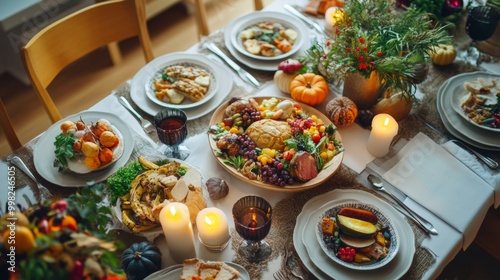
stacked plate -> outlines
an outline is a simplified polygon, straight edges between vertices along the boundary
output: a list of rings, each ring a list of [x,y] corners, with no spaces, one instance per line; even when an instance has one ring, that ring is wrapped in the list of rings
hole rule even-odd
[[[133,78],[131,84],[131,98],[140,109],[152,116],[165,108],[175,108],[183,110],[186,114],[189,120],[195,119],[204,116],[219,106],[229,94],[233,85],[233,81],[226,78],[232,74],[229,69],[210,59],[203,55],[199,54],[183,52],[176,52],[158,57],[139,70]],[[165,70],[168,66],[176,66],[193,67],[208,72],[210,83],[208,90],[205,95],[201,100],[195,102],[185,99],[181,104],[175,104],[164,102],[156,97],[155,92],[154,81],[161,78]]]
[[[276,12],[268,12],[260,11],[246,14],[234,20],[227,25],[224,30],[224,39],[226,47],[236,60],[249,67],[254,69],[266,71],[276,71],[279,63],[283,60],[303,54],[311,45],[310,31],[304,23],[296,18],[287,14]],[[279,52],[272,56],[262,55],[262,48],[260,52],[249,51],[252,47],[245,47],[243,41],[242,37],[246,38],[250,37],[259,36],[259,38],[263,38],[273,44],[273,38],[278,36],[278,27],[283,27],[283,36],[288,37],[284,34],[293,34],[296,38],[290,50],[286,52]],[[275,27],[270,30],[258,27],[263,25]]]
[[[461,105],[468,94],[464,86],[465,83],[473,83],[481,79],[489,84],[492,80],[500,81],[500,75],[484,72],[473,72],[471,73],[466,73],[454,76],[445,81],[438,91],[437,100],[437,109],[443,123],[447,130],[455,137],[473,146],[487,150],[500,151],[500,141],[498,141],[500,134],[500,129],[491,128],[487,126],[477,124],[467,117],[461,108]],[[493,96],[489,102],[496,102]]]
[[[315,197],[305,204],[297,219],[293,234],[293,239],[295,248],[304,265],[319,279],[397,279],[401,277],[407,272],[411,265],[415,251],[414,234],[410,226],[397,211],[390,205],[369,193],[358,190],[334,190],[334,191]],[[335,256],[331,255],[322,243],[321,239],[317,238],[318,218],[342,205],[355,205],[367,207],[372,210],[376,209],[385,216],[395,237],[390,239],[396,247],[389,248],[389,254],[385,260],[364,266],[350,265],[339,260],[334,260]]]

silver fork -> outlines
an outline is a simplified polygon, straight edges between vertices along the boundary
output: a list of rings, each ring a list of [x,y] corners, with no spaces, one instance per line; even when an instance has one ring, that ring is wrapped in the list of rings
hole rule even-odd
[[[275,272],[273,276],[275,280],[288,280],[286,275],[284,271],[281,269],[276,272]]]
[[[37,187],[39,191],[40,197],[42,201],[45,200],[49,199],[53,196],[52,195],[48,189],[44,186],[39,183],[32,173],[27,167],[23,161],[22,160],[22,159],[17,156],[14,156],[10,158],[10,162],[15,165],[20,169],[37,184]]]
[[[135,110],[124,96],[119,96],[119,102],[130,112],[140,121],[141,126],[146,134],[151,135],[149,134],[154,134],[156,133],[156,129],[152,123],[148,120],[145,119]]]

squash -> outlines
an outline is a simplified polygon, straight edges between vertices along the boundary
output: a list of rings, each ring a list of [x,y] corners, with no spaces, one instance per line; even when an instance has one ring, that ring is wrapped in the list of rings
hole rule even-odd
[[[433,46],[429,52],[429,55],[433,64],[437,65],[442,66],[450,65],[455,59],[457,55],[457,52],[453,45],[452,45],[441,44],[437,46]]]
[[[292,81],[290,85],[290,93],[292,98],[297,101],[313,106],[317,105],[321,103],[325,100],[328,93],[328,87],[327,83],[323,77],[319,75],[312,73],[304,73],[296,76]]]
[[[326,109],[326,113],[327,117],[331,120],[334,125],[338,127],[344,127],[353,124],[357,117],[358,113],[358,109],[355,103],[347,97],[341,96],[335,98],[328,102]]]
[[[277,70],[279,71],[276,71],[273,78],[275,83],[279,90],[288,94],[290,94],[290,85],[293,79],[297,76],[296,74],[292,74],[286,73],[282,70]]]
[[[148,243],[144,241],[140,243],[135,243],[133,244],[123,252],[121,259],[122,266],[126,274],[128,279],[142,279],[146,277],[154,272],[158,271],[161,267],[161,252],[157,246]]]
[[[384,94],[384,98],[379,101],[372,109],[373,115],[376,115],[382,113],[386,113],[392,116],[396,121],[400,121],[409,115],[413,106],[413,99],[408,99],[404,97],[403,93],[399,92],[395,93],[392,93],[392,90],[388,89]]]
[[[365,239],[369,239],[373,238],[377,231],[377,228],[372,223],[365,221],[340,215],[337,215],[337,220],[340,231],[345,234],[353,237]]]

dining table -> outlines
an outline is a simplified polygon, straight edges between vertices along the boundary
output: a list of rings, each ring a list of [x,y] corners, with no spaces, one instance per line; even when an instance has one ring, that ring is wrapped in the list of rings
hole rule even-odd
[[[229,246],[222,250],[211,250],[195,239],[196,257],[205,260],[234,262],[243,266],[252,279],[273,279],[273,275],[281,270],[291,273],[291,266],[305,279],[329,279],[338,278],[367,279],[373,276],[385,279],[435,279],[460,251],[465,250],[473,242],[488,211],[496,209],[500,204],[500,168],[492,169],[451,139],[462,139],[449,123],[442,122],[446,115],[439,107],[441,96],[454,77],[480,72],[500,76],[500,62],[484,62],[478,67],[469,63],[459,56],[452,65],[443,67],[430,66],[428,76],[417,88],[418,103],[407,117],[399,121],[399,132],[391,143],[389,153],[377,159],[365,147],[371,132],[357,123],[339,129],[344,148],[342,163],[331,177],[313,188],[301,191],[287,191],[258,187],[236,177],[220,165],[209,145],[209,126],[214,111],[233,97],[248,97],[271,96],[286,98],[290,96],[280,91],[273,80],[275,70],[265,69],[238,59],[226,46],[224,34],[229,30],[225,27],[203,38],[196,44],[183,52],[160,55],[148,65],[160,65],[164,56],[180,56],[200,55],[227,73],[232,86],[227,95],[201,110],[188,110],[192,114],[188,123],[188,135],[183,144],[190,149],[190,155],[184,161],[201,172],[204,182],[209,178],[222,178],[229,187],[228,196],[217,200],[206,199],[208,206],[219,208],[227,215],[230,232]],[[329,272],[324,263],[332,260],[313,251],[323,252],[304,241],[309,221],[306,217],[333,200],[352,199],[378,205],[393,213],[401,230],[400,239],[413,248],[400,248],[398,263],[371,272],[347,271],[343,268]],[[152,121],[154,114],[161,109],[157,104],[137,97],[138,92],[143,92],[144,83],[136,83],[136,78],[152,72],[146,65],[132,80],[125,81],[106,97],[87,109],[114,115],[128,125],[134,142],[130,157],[122,161],[120,165],[136,160],[142,155],[151,159],[161,158],[165,145],[158,141],[156,133],[146,134],[138,120],[118,100],[123,97],[144,117]],[[237,250],[242,239],[235,230],[231,209],[237,200],[245,195],[257,195],[269,201],[273,208],[273,218],[270,232],[265,239],[273,249],[271,255],[263,261],[253,263],[238,255]],[[42,134],[1,160],[0,182],[6,182],[6,170],[14,156],[20,157],[38,181],[52,193],[64,197],[74,193],[78,186],[78,181],[66,184],[64,180],[48,178],[40,174],[33,158]],[[145,240],[158,246],[162,253],[162,269],[179,263],[169,253],[168,244],[161,231],[131,234],[114,214],[110,219],[109,229],[115,231],[118,239],[128,244]],[[429,235],[419,227],[394,200],[371,187],[366,177],[370,174],[376,174],[384,180],[385,188],[392,192],[407,206],[431,223],[438,233]],[[22,172],[15,172],[18,197],[27,197],[33,201],[40,200],[37,184]],[[219,57],[206,48],[207,44],[214,44],[261,84],[257,86],[244,80]],[[300,9],[307,4],[307,0],[276,0],[265,7],[263,11],[290,14],[284,7],[286,3]],[[470,140],[468,146],[500,163],[500,146],[496,142],[496,149],[488,149]],[[331,83],[327,100],[314,108],[323,113],[328,101],[342,94],[342,83]],[[456,36],[457,48],[464,50],[470,41],[464,34]],[[309,45],[326,35],[311,27]],[[324,28],[325,22],[323,17],[303,14]],[[441,134],[428,127],[426,122],[446,134]],[[108,173],[97,180],[105,182]]]

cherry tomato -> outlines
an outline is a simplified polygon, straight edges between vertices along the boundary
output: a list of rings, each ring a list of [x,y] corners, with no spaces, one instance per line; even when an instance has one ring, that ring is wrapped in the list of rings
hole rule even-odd
[[[317,144],[321,140],[321,136],[320,135],[316,133],[317,134],[313,134],[312,137],[313,142]]]

